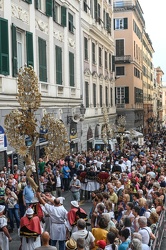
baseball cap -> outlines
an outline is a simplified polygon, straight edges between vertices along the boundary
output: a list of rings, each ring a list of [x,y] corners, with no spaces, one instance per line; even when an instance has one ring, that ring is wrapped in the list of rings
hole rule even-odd
[[[99,240],[98,239],[97,244],[100,248],[104,249],[106,245],[106,241],[104,240]]]

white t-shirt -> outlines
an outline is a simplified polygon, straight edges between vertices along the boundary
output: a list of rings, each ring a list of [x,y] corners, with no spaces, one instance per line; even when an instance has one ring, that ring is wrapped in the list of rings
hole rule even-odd
[[[140,228],[138,232],[139,233],[142,235],[142,243],[148,245],[149,244],[150,236],[151,231],[152,232],[150,228],[151,227],[143,227],[145,228]]]
[[[86,239],[85,240],[85,250],[90,250],[91,243],[95,241],[95,238],[91,232],[86,230],[87,229],[82,229],[84,230],[79,230],[73,233],[72,232],[71,238],[73,238],[76,242],[78,238]]]

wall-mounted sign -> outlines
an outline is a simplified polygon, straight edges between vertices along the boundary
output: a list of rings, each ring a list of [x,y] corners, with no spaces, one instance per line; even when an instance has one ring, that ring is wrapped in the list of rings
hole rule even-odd
[[[4,151],[7,150],[7,141],[6,136],[4,130],[2,126],[0,126],[0,151]]]

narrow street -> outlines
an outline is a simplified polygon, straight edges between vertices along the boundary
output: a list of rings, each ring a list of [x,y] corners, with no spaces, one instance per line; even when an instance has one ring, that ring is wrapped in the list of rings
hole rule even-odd
[[[19,238],[17,229],[15,227],[14,233],[11,234],[12,239],[13,239],[11,243],[10,241],[10,250],[18,250],[20,245],[20,238]],[[64,192],[63,195],[65,197],[64,206],[68,211],[70,208],[70,201],[72,200],[71,198],[71,194],[69,190],[68,192]],[[90,209],[92,204],[91,202],[84,202],[86,203],[82,202],[80,206],[89,214]],[[57,246],[58,248],[58,245]]]

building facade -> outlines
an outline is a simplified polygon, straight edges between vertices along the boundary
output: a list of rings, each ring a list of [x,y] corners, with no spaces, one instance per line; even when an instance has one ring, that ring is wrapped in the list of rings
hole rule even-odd
[[[144,88],[143,69],[144,55],[146,55],[146,45],[143,45],[143,38],[145,30],[145,21],[143,16],[143,12],[140,5],[138,1],[133,0],[123,1],[114,0],[114,31],[116,50],[115,55],[115,59],[116,85],[116,99],[117,115],[125,115],[127,123],[127,129],[133,128],[143,133],[144,119]],[[151,57],[150,59],[150,63],[151,65]]]
[[[83,65],[83,71],[84,101],[86,108],[86,113],[85,120],[83,123],[83,133],[84,141],[87,141],[87,145],[83,144],[83,149],[93,147],[95,139],[102,139],[102,132],[105,126],[103,110],[106,110],[108,117],[109,123],[113,125],[115,122],[116,117],[115,96],[115,91],[114,93],[115,85],[114,60],[114,49],[113,16],[113,8],[112,1],[108,0],[103,1],[99,0],[88,0],[82,1],[81,22],[82,29],[81,31],[83,50],[82,49]]]
[[[81,150],[86,150],[91,144],[91,139],[97,138],[101,137],[101,133],[103,122],[103,108],[107,108],[109,119],[114,121],[116,114],[114,91],[114,71],[113,67],[114,44],[112,28],[112,17],[113,9],[110,1],[59,0],[55,1],[51,0],[1,0],[0,3],[0,108],[0,126],[4,135],[4,120],[6,115],[13,109],[17,108],[18,104],[16,99],[17,91],[17,75],[20,67],[32,65],[39,79],[39,86],[42,97],[41,108],[35,113],[39,123],[45,112],[51,113],[56,117],[61,119],[67,127],[71,152],[75,152]],[[5,164],[5,154],[8,153],[8,162],[13,163],[13,159],[16,158],[14,150],[8,145],[6,152],[6,143],[1,149],[2,155],[1,167]],[[38,157],[43,155],[43,143],[39,141],[37,144],[37,151]]]
[[[62,119],[68,130],[69,136],[69,141],[71,141],[70,137],[74,133],[75,143],[71,143],[71,150],[78,149],[79,139],[81,132],[81,128],[80,124],[74,123],[74,131],[68,121],[70,116],[76,113],[80,113],[80,109],[82,102],[82,95],[81,61],[80,63],[81,54],[79,34],[80,30],[80,2],[75,0],[66,1],[34,0],[2,0],[0,3],[0,53],[1,60],[0,61],[0,124],[3,128],[5,115],[18,106],[16,99],[17,91],[17,75],[19,68],[25,65],[32,65],[39,79],[39,86],[42,96],[41,108],[36,113],[36,118],[40,121],[45,111],[51,113],[56,117]],[[43,144],[38,141],[37,148],[38,157],[42,155]],[[13,155],[14,151],[8,144],[8,159],[13,161]],[[5,148],[1,148],[5,155]],[[2,166],[5,164],[3,156]]]

